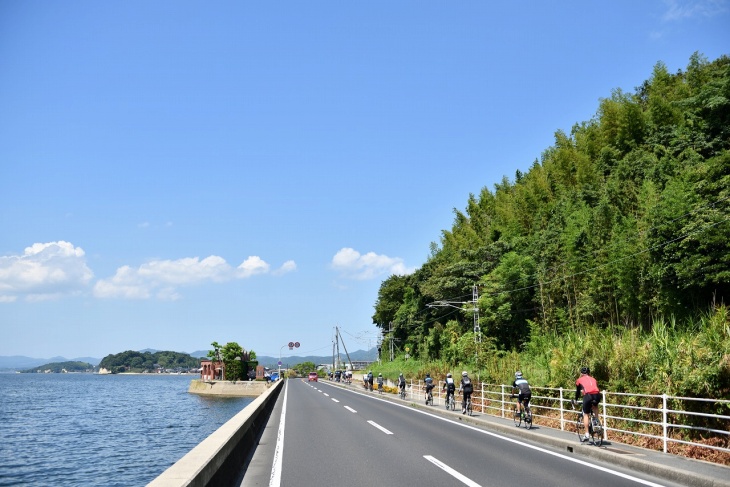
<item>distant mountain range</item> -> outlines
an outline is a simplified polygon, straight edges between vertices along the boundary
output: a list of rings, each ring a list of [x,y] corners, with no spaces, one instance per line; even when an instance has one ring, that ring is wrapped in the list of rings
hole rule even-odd
[[[49,358],[35,358],[24,356],[0,356],[0,372],[11,372],[29,369],[52,363],[72,361],[85,362],[89,363],[95,366],[101,362],[102,358],[84,357],[77,357],[69,359],[61,356],[57,356]],[[334,358],[331,355],[327,356],[296,356],[282,357],[282,366],[292,366],[304,362],[312,362],[316,364],[331,364]],[[359,350],[349,354],[352,361],[372,361],[377,359],[377,349],[373,347],[370,351]],[[279,358],[275,357],[259,355],[257,359],[260,365],[271,368],[278,367]],[[193,357],[198,358],[206,358],[209,350],[199,350],[188,354]],[[340,356],[341,361],[346,362],[348,357],[342,352]],[[145,349],[139,351],[153,353],[159,351],[152,349]]]

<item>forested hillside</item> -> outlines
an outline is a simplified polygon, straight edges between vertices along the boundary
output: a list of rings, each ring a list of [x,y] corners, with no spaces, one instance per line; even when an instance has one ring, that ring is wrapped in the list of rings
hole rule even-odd
[[[408,347],[418,359],[448,368],[462,363],[478,371],[487,380],[504,381],[514,366],[529,370],[546,385],[568,385],[582,363],[590,364],[601,381],[615,388],[662,388],[662,392],[729,395],[730,387],[730,322],[725,305],[730,297],[730,60],[727,55],[712,61],[695,52],[685,69],[673,74],[659,61],[648,78],[631,93],[616,90],[600,102],[592,119],[575,124],[570,133],[556,132],[555,141],[529,169],[467,198],[465,211],[455,211],[454,223],[431,248],[429,260],[411,276],[392,276],[381,284],[372,321],[384,332],[383,350],[388,350],[391,339],[399,355]]]

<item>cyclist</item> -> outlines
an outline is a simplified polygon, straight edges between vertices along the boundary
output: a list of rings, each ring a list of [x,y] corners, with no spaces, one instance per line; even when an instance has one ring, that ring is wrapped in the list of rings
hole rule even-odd
[[[382,394],[384,380],[381,372],[380,374],[379,372],[377,380],[378,391]]]
[[[428,396],[431,391],[435,386],[433,382],[433,380],[430,376],[430,373],[427,373],[425,378],[424,381],[426,388],[426,395],[425,400],[426,398],[426,404],[428,404]]]
[[[450,397],[453,401],[455,390],[455,383],[451,373],[447,373],[446,379],[443,385],[442,390],[446,390],[446,404],[448,409]]]
[[[400,373],[398,380],[398,386],[401,393],[405,393],[406,385],[406,381],[404,377],[403,373]]]
[[[597,405],[601,400],[601,395],[596,380],[590,374],[590,368],[583,366],[580,371],[581,375],[576,381],[576,391],[573,403],[577,402],[582,391],[583,398],[582,407],[584,428],[585,434],[581,441],[586,441],[590,440],[589,429],[590,414],[592,410],[598,418]]]
[[[513,393],[515,389],[519,390],[517,401],[518,401],[518,409],[520,413],[524,413],[524,407],[528,405],[530,401],[531,397],[531,390],[528,382],[523,376],[521,371],[515,371],[515,379],[512,385]],[[524,400],[524,406],[522,405]]]
[[[462,374],[461,384],[459,390],[461,394],[463,390],[462,409],[462,414],[466,414],[466,406],[468,402],[473,391],[473,385],[466,371],[463,371]]]
[[[370,391],[374,390],[373,389],[373,375],[372,371],[369,371],[367,375],[367,385]]]

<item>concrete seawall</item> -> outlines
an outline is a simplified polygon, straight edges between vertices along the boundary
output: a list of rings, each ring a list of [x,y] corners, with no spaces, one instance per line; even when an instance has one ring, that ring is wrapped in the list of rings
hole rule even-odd
[[[282,389],[284,380],[280,380],[268,386],[263,382],[264,390],[257,398],[149,484],[152,487],[181,487],[185,486],[196,487],[230,485],[239,474],[251,452],[255,449],[259,437]],[[221,383],[217,383],[209,389],[214,389]]]
[[[275,384],[263,381],[207,381],[196,379],[192,381],[187,392],[202,395],[215,395],[237,397],[246,396],[255,397],[259,396],[270,388]]]

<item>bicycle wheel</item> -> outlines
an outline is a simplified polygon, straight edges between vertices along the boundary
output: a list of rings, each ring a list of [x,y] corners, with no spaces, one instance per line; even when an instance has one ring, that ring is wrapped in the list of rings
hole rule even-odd
[[[603,429],[601,423],[595,416],[591,416],[591,421],[592,427],[590,428],[590,432],[592,443],[596,446],[601,446],[603,441]]]
[[[472,404],[470,399],[467,403],[467,413],[470,417],[471,416],[473,415]]]
[[[525,426],[528,430],[532,428],[532,415],[531,410],[528,406],[526,409],[525,416]]]
[[[583,413],[579,413],[577,416],[576,425],[576,432],[578,437],[581,442],[584,440],[584,430],[583,417]]]
[[[520,427],[522,419],[518,408],[515,404],[513,407],[513,416],[514,422],[516,427]]]

